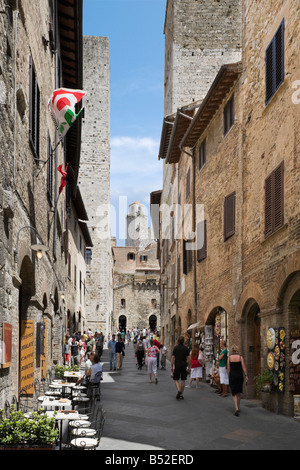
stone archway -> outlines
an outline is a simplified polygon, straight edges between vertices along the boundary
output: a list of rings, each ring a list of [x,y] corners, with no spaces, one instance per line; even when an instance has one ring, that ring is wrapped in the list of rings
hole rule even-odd
[[[260,307],[256,299],[252,298],[247,300],[244,306],[242,314],[242,320],[241,337],[242,343],[240,351],[244,358],[247,368],[249,381],[248,384],[248,398],[260,398],[256,395],[255,384],[255,377],[261,373],[261,330]]]

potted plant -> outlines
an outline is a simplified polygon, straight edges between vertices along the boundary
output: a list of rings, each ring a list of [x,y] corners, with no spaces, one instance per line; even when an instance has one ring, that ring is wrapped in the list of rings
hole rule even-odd
[[[59,431],[55,426],[55,418],[50,418],[41,410],[31,413],[29,416],[25,415],[20,411],[15,411],[12,405],[9,418],[5,418],[3,409],[0,414],[0,447],[3,451],[5,449],[12,450],[21,449],[30,450],[34,449],[41,450],[49,450],[54,449],[55,442],[58,439]]]
[[[254,378],[255,382],[255,387],[258,392],[265,392],[270,393],[272,389],[273,378],[273,374],[268,370],[264,370],[263,372]]]

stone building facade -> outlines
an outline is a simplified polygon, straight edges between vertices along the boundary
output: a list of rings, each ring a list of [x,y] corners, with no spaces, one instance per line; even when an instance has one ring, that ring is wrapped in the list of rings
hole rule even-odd
[[[141,329],[145,328],[160,329],[161,325],[160,308],[160,270],[159,263],[157,259],[157,243],[151,239],[145,247],[145,240],[141,238],[140,243],[135,238],[136,244],[129,247],[127,243],[125,247],[114,245],[112,249],[114,262],[113,271],[113,289],[114,293],[113,302],[112,333],[116,333],[120,329],[130,329],[137,328]],[[131,205],[129,212],[131,216],[135,213],[138,220],[140,219],[140,212],[131,211]],[[145,207],[139,203],[140,211],[144,213]]]
[[[92,331],[101,330],[106,336],[109,330],[112,311],[112,262],[110,216],[110,69],[109,40],[105,37],[84,36],[83,41],[84,60],[83,67],[84,87],[89,90],[86,103],[82,134],[82,147],[79,182],[80,189],[85,202],[88,218],[88,225],[94,248],[88,247],[88,256],[89,260],[86,283],[86,314],[89,327]]]
[[[163,160],[163,186],[160,201],[163,225],[160,235],[160,256],[162,280],[162,304],[161,309],[165,318],[164,330],[166,342],[170,350],[181,332],[197,318],[197,298],[195,286],[195,270],[188,270],[188,275],[183,275],[183,263],[190,263],[189,258],[183,260],[183,242],[180,235],[174,238],[166,220],[175,225],[181,224],[180,234],[184,226],[182,218],[185,211],[177,208],[186,204],[191,206],[191,212],[195,202],[193,198],[194,168],[191,157],[186,153],[181,155],[180,141],[214,80],[219,69],[223,64],[240,61],[242,50],[242,0],[227,2],[208,1],[204,2],[190,2],[186,0],[167,1],[165,23],[165,88],[164,115],[159,158]],[[194,232],[192,213],[187,209],[185,215],[187,231]],[[185,233],[186,241],[190,233]],[[187,174],[189,188],[187,192]],[[183,309],[184,315],[180,314]]]
[[[171,131],[167,132],[171,115],[164,124],[160,154],[173,172],[176,158],[179,194],[193,207],[192,228],[202,243],[188,255],[183,246],[192,237],[180,237],[177,243],[182,259],[176,257],[178,304],[178,316],[164,318],[178,334],[185,333],[193,322],[192,337],[202,344],[209,360],[213,360],[217,355],[221,338],[227,339],[229,347],[237,343],[246,361],[249,377],[248,398],[256,397],[254,378],[266,369],[273,373],[273,382],[266,406],[274,412],[293,415],[293,395],[299,393],[300,382],[299,357],[299,291],[299,210],[298,206],[299,140],[299,106],[297,85],[300,65],[296,50],[300,35],[299,27],[300,5],[293,1],[267,2],[256,3],[245,0],[243,4],[242,29],[242,56],[240,61],[223,65],[215,76],[207,93],[187,126],[175,114]],[[165,241],[160,230],[160,246],[162,252]],[[203,210],[197,218],[197,205],[203,205]],[[184,107],[185,115],[195,101]]]
[[[1,354],[0,387],[0,404],[24,391],[30,395],[34,393],[34,379],[41,379],[54,364],[63,362],[63,337],[67,327],[68,296],[62,299],[60,292],[65,289],[68,248],[65,243],[68,217],[72,210],[72,202],[76,197],[80,155],[81,121],[77,120],[66,136],[63,143],[59,143],[56,129],[48,109],[48,102],[54,90],[62,86],[67,88],[82,89],[82,1],[71,0],[67,8],[62,1],[33,0],[29,2],[25,0],[0,0],[0,31],[2,39],[0,49],[0,86],[1,90],[0,107],[0,259],[1,263],[0,282]],[[67,187],[59,194],[61,177],[56,168],[61,164],[64,168],[69,164]],[[48,249],[41,258],[37,256],[34,245],[42,245]]]

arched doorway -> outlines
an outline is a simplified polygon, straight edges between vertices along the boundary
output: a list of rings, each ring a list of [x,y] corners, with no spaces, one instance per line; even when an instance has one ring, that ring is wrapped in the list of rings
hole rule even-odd
[[[119,330],[122,331],[126,331],[127,319],[125,315],[121,315],[119,318]]]
[[[157,319],[156,315],[151,315],[149,318],[149,327],[151,331],[155,331],[157,327]]]
[[[262,372],[261,367],[261,330],[260,307],[255,299],[249,299],[245,304],[243,316],[244,318],[242,337],[243,338],[241,352],[245,359],[249,378],[248,387],[248,398],[260,398],[255,389],[255,377],[259,375]]]

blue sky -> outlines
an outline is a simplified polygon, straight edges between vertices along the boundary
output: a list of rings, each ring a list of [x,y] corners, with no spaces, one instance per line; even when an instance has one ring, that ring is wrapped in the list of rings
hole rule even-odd
[[[111,202],[118,214],[119,196],[127,197],[128,205],[137,200],[149,207],[149,196],[151,192],[162,188],[162,162],[158,160],[158,154],[163,116],[164,94],[164,36],[163,32],[165,16],[166,0],[84,0],[83,34],[109,37],[111,76]],[[117,239],[119,230],[117,225],[116,231]]]

